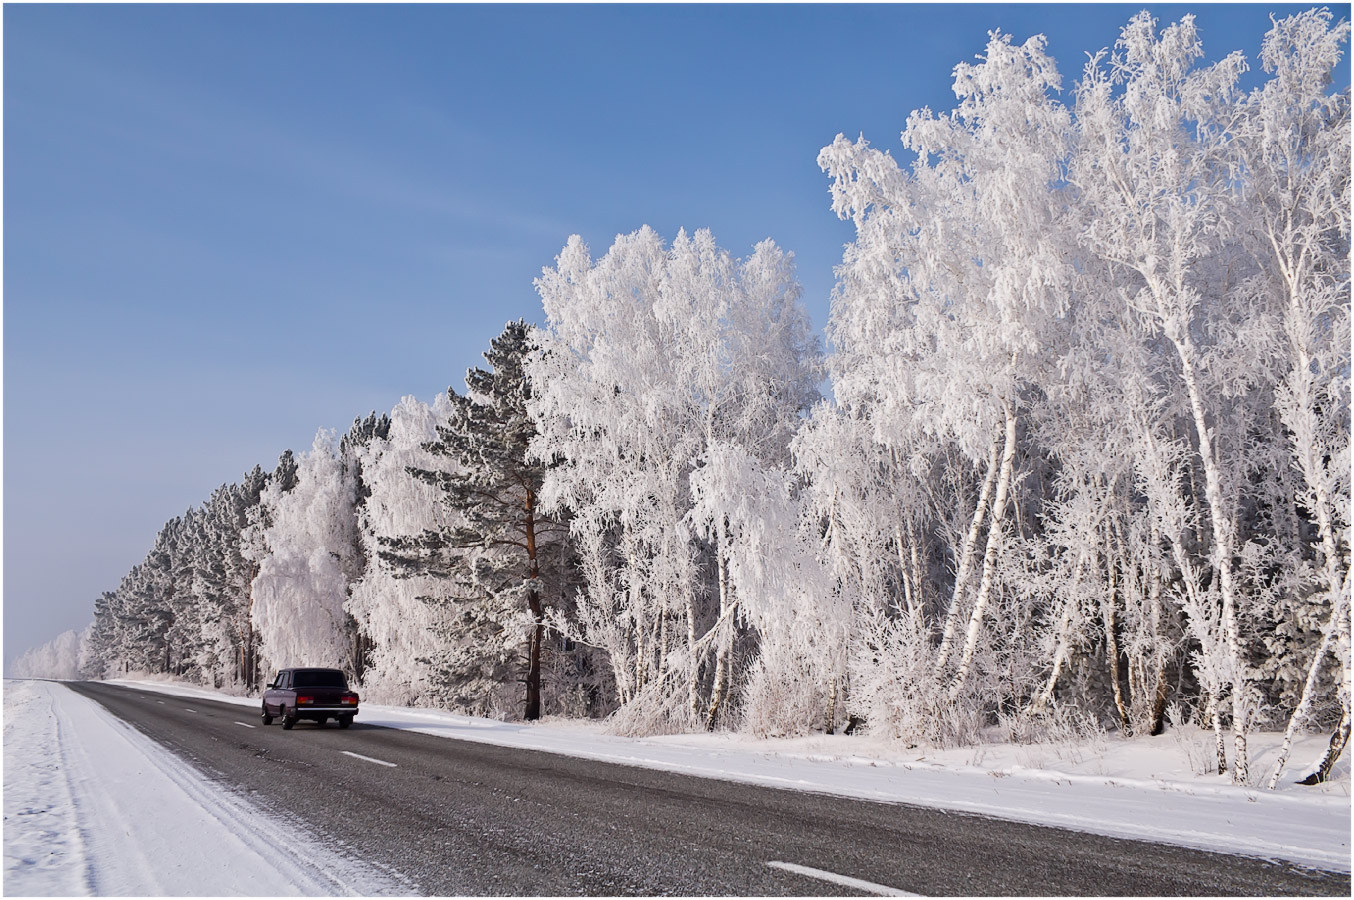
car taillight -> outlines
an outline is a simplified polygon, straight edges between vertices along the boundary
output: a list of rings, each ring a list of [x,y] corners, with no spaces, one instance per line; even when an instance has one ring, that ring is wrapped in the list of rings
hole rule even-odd
[[[298,705],[303,704],[313,704],[313,697],[309,696],[298,696],[297,701]]]
[[[347,693],[342,696],[341,702],[346,705],[357,705],[359,701],[359,696],[355,693]]]

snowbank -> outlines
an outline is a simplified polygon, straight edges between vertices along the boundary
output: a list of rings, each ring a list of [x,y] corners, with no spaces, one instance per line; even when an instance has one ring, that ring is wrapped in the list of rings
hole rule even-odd
[[[1192,728],[1175,730],[1159,737],[1128,740],[1112,737],[1085,744],[1031,745],[1000,744],[944,751],[905,750],[874,738],[820,735],[806,738],[770,740],[720,733],[630,739],[602,734],[600,723],[569,720],[530,724],[500,722],[439,711],[362,704],[360,722],[442,736],[783,788],[933,807],[1102,834],[1280,860],[1341,872],[1351,871],[1350,765],[1347,756],[1338,763],[1331,782],[1307,788],[1285,780],[1275,792],[1232,786],[1225,776],[1196,774],[1208,761],[1212,736]],[[127,680],[114,683],[256,707],[260,701],[175,683]],[[1277,752],[1280,734],[1251,734],[1252,771],[1266,776]],[[1307,736],[1295,745],[1293,760],[1314,759],[1326,745],[1326,736]]]

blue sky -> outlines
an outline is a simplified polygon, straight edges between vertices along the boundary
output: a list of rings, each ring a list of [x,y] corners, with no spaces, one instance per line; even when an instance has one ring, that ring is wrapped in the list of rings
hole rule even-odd
[[[993,27],[1025,39],[1044,32],[1069,87],[1089,52],[1111,44],[1139,5],[599,6],[4,6],[4,658],[90,621],[94,599],[144,556],[161,525],[258,463],[270,469],[284,448],[307,449],[317,427],[345,428],[359,413],[389,409],[406,393],[425,400],[456,384],[509,318],[542,319],[531,281],[576,232],[600,255],[616,235],[649,223],[669,240],[679,227],[708,227],[737,256],[768,236],[796,254],[807,306],[819,329],[826,323],[832,271],[851,230],[832,215],[816,152],[840,132],[892,149],[911,109],[951,107],[950,69],[981,51]],[[1284,15],[1304,6],[1148,5],[1164,23],[1195,11],[1210,59],[1237,48],[1254,60],[1271,11]]]

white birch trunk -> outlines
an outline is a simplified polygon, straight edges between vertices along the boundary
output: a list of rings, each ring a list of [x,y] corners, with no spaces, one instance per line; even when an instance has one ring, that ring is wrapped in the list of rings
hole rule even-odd
[[[915,610],[915,602],[912,572],[907,559],[903,538],[900,526],[895,523],[894,528],[894,538],[897,550],[901,586],[903,590],[903,597],[905,605],[909,611]]]
[[[1117,613],[1119,589],[1119,581],[1113,550],[1107,533],[1106,539],[1105,567],[1107,583],[1106,594],[1102,603],[1102,618],[1105,631],[1107,659],[1112,685],[1112,694],[1122,727],[1128,731],[1130,724],[1130,717],[1123,695],[1121,680],[1120,653],[1117,629]]]
[[[1312,353],[1305,336],[1310,332],[1312,312],[1304,309],[1303,294],[1309,248],[1303,247],[1294,261],[1283,249],[1292,243],[1280,239],[1271,229],[1269,237],[1287,294],[1284,329],[1294,361],[1287,380],[1287,403],[1279,403],[1279,417],[1289,429],[1294,457],[1310,492],[1309,505],[1316,519],[1323,560],[1323,574],[1332,611],[1319,648],[1309,669],[1301,698],[1287,726],[1283,745],[1268,787],[1274,790],[1289,755],[1293,736],[1310,709],[1316,677],[1325,654],[1343,636],[1347,645],[1349,606],[1348,562],[1339,552],[1334,523],[1333,504],[1323,462],[1333,454],[1319,439],[1318,417],[1313,392]],[[1342,665],[1344,682],[1340,694],[1343,710],[1341,729],[1347,733],[1349,720],[1349,667]],[[1316,768],[1322,775],[1334,761],[1330,748]],[[1331,745],[1336,757],[1344,743],[1338,730]]]
[[[727,566],[726,562],[727,542],[724,522],[717,523],[716,542],[717,574],[720,607],[719,626],[725,630],[716,640],[716,666],[711,700],[705,722],[707,730],[711,730],[727,692],[732,645],[733,623],[725,621],[728,614],[729,604]]]
[[[1069,651],[1069,635],[1072,618],[1072,611],[1073,600],[1064,597],[1061,604],[1062,608],[1058,623],[1053,666],[1045,686],[1032,705],[1032,710],[1041,711],[1047,709],[1058,681]],[[1074,588],[1080,581],[1086,560],[1086,554],[1084,550],[1079,553],[1070,585]]]
[[[1212,534],[1214,543],[1213,554],[1222,600],[1222,633],[1227,649],[1232,679],[1231,693],[1233,718],[1232,729],[1234,748],[1232,779],[1234,784],[1246,784],[1249,780],[1247,737],[1249,713],[1246,703],[1245,661],[1237,620],[1237,588],[1233,562],[1235,525],[1226,512],[1222,494],[1221,473],[1206,420],[1202,395],[1195,367],[1196,352],[1187,331],[1168,335],[1181,360],[1182,376],[1189,398],[1198,444],[1198,456],[1203,466],[1205,479],[1205,494],[1209,508]]]
[[[1340,619],[1348,614],[1348,605],[1343,598],[1333,608],[1330,620],[1323,631],[1322,640],[1309,666],[1300,700],[1290,718],[1286,727],[1284,737],[1267,789],[1274,790],[1286,765],[1296,732],[1308,715],[1314,695],[1314,689],[1321,665],[1335,638],[1340,625]]]
[[[1050,676],[1043,689],[1031,705],[1032,710],[1041,711],[1047,708],[1068,655],[1070,632],[1073,609],[1073,601],[1064,597],[1061,603],[1061,611],[1057,628],[1054,658]],[[1094,521],[1089,526],[1089,530],[1094,531],[1100,524],[1110,507],[1119,476],[1115,474],[1107,487],[1103,501]],[[1088,560],[1087,552],[1084,546],[1078,553],[1071,580],[1072,588],[1079,584]]]
[[[991,517],[978,594],[969,620],[965,642],[951,694],[958,696],[968,678],[994,580],[994,571],[1001,538],[1002,524],[1013,476],[1017,421],[1013,406],[1008,402],[1004,404],[1005,420],[1004,444]]]
[[[970,528],[966,534],[956,572],[952,598],[947,613],[935,668],[937,674],[944,668],[952,651],[964,592],[973,567],[973,558],[981,531],[986,518],[993,489],[997,480],[1000,461],[1000,442],[994,440],[983,485],[974,512]]]

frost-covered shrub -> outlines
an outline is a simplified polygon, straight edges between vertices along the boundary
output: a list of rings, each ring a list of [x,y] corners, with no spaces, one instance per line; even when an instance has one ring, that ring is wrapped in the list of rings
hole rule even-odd
[[[740,700],[742,730],[761,737],[789,737],[833,728],[834,706],[833,685],[824,681],[824,670],[818,661],[819,655],[810,648],[800,650],[780,644],[774,644],[765,649],[751,666]]]
[[[1012,743],[1025,744],[1047,743],[1092,744],[1103,741],[1105,733],[1103,728],[1094,716],[1073,705],[1056,704],[1043,709],[1021,707],[1014,710],[997,712],[998,726],[1006,739]]]
[[[929,631],[921,614],[913,611],[890,618],[878,614],[864,624],[852,645],[850,661],[851,710],[864,719],[870,733],[909,743],[941,747],[974,744],[979,738],[983,722],[979,699],[971,689],[955,694],[943,672],[937,672]]]
[[[700,723],[685,691],[677,686],[685,682],[681,668],[671,668],[665,676],[643,685],[631,700],[614,712],[607,721],[606,732],[626,736],[639,736],[688,733],[700,729]]]

